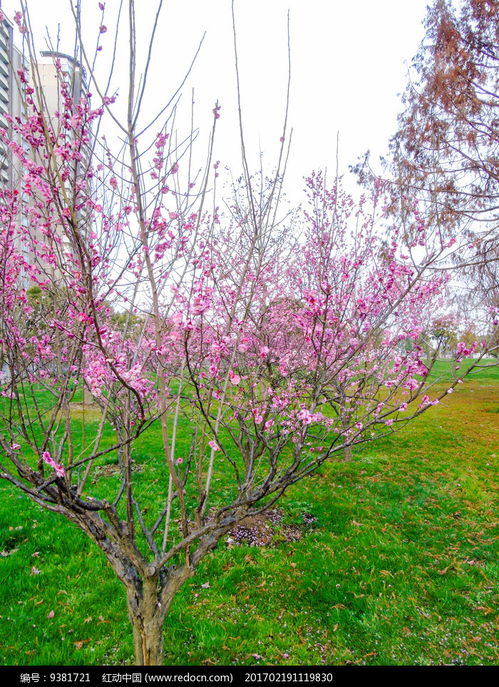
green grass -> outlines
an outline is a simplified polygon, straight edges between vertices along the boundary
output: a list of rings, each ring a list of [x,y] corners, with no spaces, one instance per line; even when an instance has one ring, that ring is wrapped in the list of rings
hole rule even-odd
[[[442,359],[435,362],[432,368],[430,376],[430,380],[437,382],[450,381],[454,378],[459,378],[463,373],[467,369],[475,362],[473,359],[464,359],[458,368],[452,367],[452,361],[448,359]],[[482,359],[478,364],[480,367],[473,369],[467,378],[467,382],[471,381],[480,385],[487,385],[499,383],[499,367],[495,358]]]
[[[276,532],[276,544],[270,547],[230,546],[222,542],[177,596],[164,629],[167,664],[271,664],[278,665],[359,664],[496,664],[499,656],[494,641],[494,588],[497,578],[495,539],[494,494],[498,420],[498,368],[483,371],[400,433],[357,450],[351,463],[335,462],[296,486],[279,502],[288,523],[302,524],[302,512],[312,513],[316,521],[304,527],[301,540],[287,543]],[[43,511],[3,482],[0,486],[0,663],[20,665],[53,664],[131,664],[132,648],[123,590],[102,556],[80,531],[55,514]],[[155,452],[154,440],[144,438],[138,449],[137,462],[143,461],[143,470],[138,476],[146,489],[153,468],[147,457]]]

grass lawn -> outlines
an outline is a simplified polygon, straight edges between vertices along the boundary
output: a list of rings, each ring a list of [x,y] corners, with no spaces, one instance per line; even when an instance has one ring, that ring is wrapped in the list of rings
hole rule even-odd
[[[273,528],[273,544],[263,547],[222,543],[177,597],[165,627],[166,663],[185,665],[271,664],[275,665],[362,664],[494,664],[499,660],[494,638],[494,584],[498,573],[494,545],[494,492],[497,443],[499,369],[484,370],[400,433],[356,451],[351,462],[336,461],[296,486],[279,502],[285,518]],[[131,663],[133,651],[123,590],[100,553],[83,534],[59,516],[40,509],[2,481],[0,485],[0,663],[18,665],[54,664],[75,665]],[[286,530],[292,524],[302,535],[295,541],[287,541]],[[146,483],[155,467],[144,459],[142,477]],[[143,456],[150,447],[142,446],[135,457],[139,464]]]

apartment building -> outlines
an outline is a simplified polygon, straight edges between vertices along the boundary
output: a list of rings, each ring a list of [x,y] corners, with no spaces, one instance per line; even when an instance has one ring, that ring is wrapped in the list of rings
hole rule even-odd
[[[28,62],[14,43],[17,27],[2,13],[0,17],[0,127],[8,131],[8,138],[14,138],[9,117],[22,120],[25,115],[25,105],[19,85],[18,72],[24,66],[29,81],[36,84],[34,98],[38,105],[42,109],[48,125],[58,135],[61,121],[55,114],[64,110],[61,93],[61,81],[68,85],[74,103],[78,103],[85,88],[85,72],[78,61],[71,56],[60,52],[45,51],[40,54],[35,61]],[[19,187],[21,170],[19,162],[6,143],[0,139],[0,191]],[[28,242],[23,241],[22,250],[28,263],[34,260],[34,246],[36,242],[47,242],[37,230],[30,230],[31,249]],[[90,156],[90,149],[86,145],[81,151],[83,156],[81,162],[73,163],[74,169],[70,177],[85,178]],[[47,162],[42,158],[38,159],[39,152],[30,149],[29,144],[23,143],[27,156],[43,165]],[[61,275],[60,270],[51,270],[45,265],[43,269],[51,281],[56,281]],[[62,254],[70,248],[66,240],[62,239],[63,243],[58,247]],[[65,163],[57,158],[53,161],[54,169],[63,167]],[[18,218],[19,225],[28,223],[23,211]],[[86,226],[86,219],[80,211],[78,219],[82,226]],[[65,130],[63,135],[76,135],[70,131]]]
[[[0,127],[11,133],[11,126],[6,116],[21,117],[23,106],[22,100],[17,83],[17,73],[23,64],[22,53],[15,47],[13,38],[14,28],[12,23],[5,17],[0,21]],[[0,139],[0,188],[11,188],[16,182],[16,172],[18,168],[11,152],[4,142]]]

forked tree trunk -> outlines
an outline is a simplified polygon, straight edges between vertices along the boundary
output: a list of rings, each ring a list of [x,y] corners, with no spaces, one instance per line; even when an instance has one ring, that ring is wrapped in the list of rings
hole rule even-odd
[[[346,432],[350,427],[351,421],[350,414],[344,413],[341,417],[341,421],[342,429]],[[349,445],[343,449],[343,459],[346,463],[352,460],[352,450],[351,445]]]
[[[148,666],[159,666],[163,665],[163,633],[162,629],[163,621],[145,616],[137,616],[133,617],[130,613],[130,618],[132,622],[133,631],[134,649],[135,665]]]
[[[162,665],[163,657],[163,626],[165,617],[174,596],[184,580],[193,572],[189,568],[186,573],[182,568],[180,574],[172,575],[161,584],[159,573],[146,574],[146,564],[138,566],[137,561],[140,555],[131,542],[129,534],[118,520],[115,513],[110,507],[108,514],[113,526],[113,537],[108,536],[111,530],[110,526],[98,513],[87,511],[76,513],[66,510],[67,517],[85,532],[103,552],[112,568],[126,589],[128,612],[133,631],[135,665]]]
[[[84,384],[83,389],[83,405],[87,406],[91,406],[94,405],[94,399],[89,389]]]
[[[177,569],[166,578],[158,574],[141,580],[136,580],[134,584],[126,583],[129,619],[132,625],[134,642],[135,664],[148,666],[163,665],[163,629],[165,618],[169,610],[174,597],[185,581],[193,575],[194,569],[190,566],[185,566]]]
[[[136,665],[152,666],[163,664],[163,626],[166,614],[174,594],[172,589],[171,598],[161,601],[160,597],[158,579],[155,577],[144,581],[141,589],[127,588],[127,597],[129,618],[132,625],[133,633],[135,661]]]

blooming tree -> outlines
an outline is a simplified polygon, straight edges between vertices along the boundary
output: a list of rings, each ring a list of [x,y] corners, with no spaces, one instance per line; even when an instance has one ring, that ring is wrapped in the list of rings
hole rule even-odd
[[[115,111],[114,98],[94,84],[95,98],[87,92],[76,102],[58,61],[62,108],[49,117],[34,74],[19,72],[27,113],[0,134],[19,163],[20,185],[1,191],[0,281],[0,330],[2,362],[0,418],[1,476],[43,507],[61,514],[83,530],[102,551],[126,590],[137,664],[161,664],[164,620],[174,596],[202,560],[237,523],[270,507],[288,488],[349,448],[395,431],[445,397],[487,353],[487,342],[457,343],[453,361],[454,379],[444,390],[435,391],[427,379],[439,350],[428,359],[422,339],[436,311],[444,311],[447,276],[429,271],[438,256],[421,241],[414,249],[405,248],[398,229],[383,224],[383,188],[356,204],[342,190],[337,179],[330,189],[320,173],[306,178],[307,208],[284,214],[280,197],[287,127],[283,131],[280,164],[271,179],[250,176],[242,142],[243,172],[222,212],[212,198],[218,166],[211,158],[220,106],[216,105],[205,171],[197,180],[181,173],[192,147],[192,135],[179,145],[171,127],[170,110],[154,120],[155,135],[136,118],[143,93],[135,80],[135,2],[129,0],[131,66],[129,102],[124,122]],[[134,460],[137,443],[150,432],[161,435],[153,456],[154,476],[145,486]],[[84,388],[96,405],[98,418],[94,431],[74,424],[74,402]],[[95,136],[103,123],[112,119],[126,142],[120,153]],[[107,458],[115,456],[121,473],[118,482],[106,480],[99,469]],[[26,15],[17,15],[18,24],[27,37]],[[472,352],[477,356],[470,366],[463,361]]]

